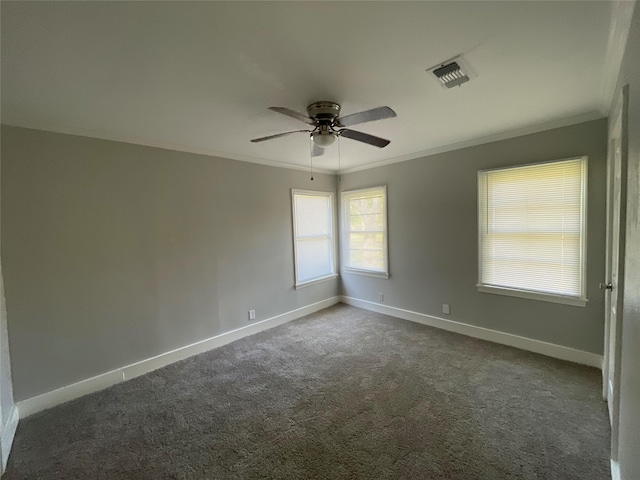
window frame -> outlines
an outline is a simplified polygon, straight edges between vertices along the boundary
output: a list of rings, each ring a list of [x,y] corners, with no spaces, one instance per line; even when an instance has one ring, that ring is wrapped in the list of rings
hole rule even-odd
[[[477,174],[477,213],[478,229],[477,233],[478,273],[478,280],[477,287],[479,292],[523,298],[575,306],[586,307],[588,301],[587,296],[587,241],[588,229],[587,225],[588,215],[588,155],[546,161],[479,170]],[[482,281],[482,249],[483,205],[481,185],[481,178],[485,174],[497,171],[539,166],[576,160],[581,160],[583,164],[581,182],[581,219],[580,244],[581,265],[580,294],[575,296],[549,293],[532,290],[485,284]]]
[[[338,277],[336,255],[336,233],[335,197],[334,192],[319,191],[300,189],[291,189],[293,249],[294,253],[294,285],[295,289],[299,289],[330,280]],[[301,282],[297,279],[299,270],[298,263],[298,245],[296,200],[296,195],[305,196],[317,196],[329,199],[330,215],[330,222],[329,223],[330,229],[329,236],[331,273]],[[324,238],[324,236],[317,236],[312,238]]]
[[[388,197],[386,185],[379,185],[370,187],[343,191],[341,193],[341,256],[341,272],[344,273],[361,275],[387,279],[390,277],[389,269],[388,226]],[[377,193],[381,190],[384,200],[384,207],[382,212],[383,218],[383,255],[384,265],[383,270],[370,269],[354,267],[347,265],[349,246],[349,233],[352,231],[347,227],[349,214],[347,210],[349,204],[348,197],[368,192]]]

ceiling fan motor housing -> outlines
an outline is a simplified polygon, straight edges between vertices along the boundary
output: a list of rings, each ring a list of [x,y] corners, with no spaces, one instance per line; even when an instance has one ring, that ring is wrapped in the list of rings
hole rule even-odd
[[[339,116],[340,112],[340,105],[334,102],[322,101],[311,103],[307,108],[308,116],[321,124],[332,125]]]

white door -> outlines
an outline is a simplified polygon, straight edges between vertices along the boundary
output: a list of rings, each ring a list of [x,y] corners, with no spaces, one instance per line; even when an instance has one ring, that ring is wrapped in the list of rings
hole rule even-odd
[[[624,252],[626,204],[626,125],[627,86],[621,92],[609,125],[609,148],[607,161],[608,175],[606,276],[605,282],[600,285],[606,289],[605,310],[605,350],[603,374],[604,378],[603,392],[608,405],[612,434],[611,457],[617,461],[619,418],[620,364],[621,352]]]

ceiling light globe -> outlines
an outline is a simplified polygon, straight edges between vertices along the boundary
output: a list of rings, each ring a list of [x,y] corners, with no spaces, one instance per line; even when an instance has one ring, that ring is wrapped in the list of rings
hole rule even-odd
[[[329,146],[335,142],[335,135],[332,133],[325,133],[315,132],[312,137],[315,144],[323,148]]]

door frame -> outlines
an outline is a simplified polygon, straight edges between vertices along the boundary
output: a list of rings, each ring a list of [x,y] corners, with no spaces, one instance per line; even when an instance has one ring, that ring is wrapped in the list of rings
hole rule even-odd
[[[603,379],[603,399],[610,403],[608,410],[610,414],[611,432],[611,459],[617,461],[618,452],[619,418],[620,372],[623,303],[624,299],[624,271],[626,220],[627,184],[628,128],[628,85],[625,85],[618,94],[612,114],[609,118],[608,131],[607,176],[606,261],[606,274],[605,283],[612,283],[612,221],[614,183],[616,179],[614,174],[615,138],[619,133],[620,143],[620,178],[618,187],[620,192],[617,270],[618,268],[618,284],[612,286],[616,291],[616,311],[615,338],[610,339],[611,323],[611,290],[605,290],[604,352],[602,373]],[[615,364],[613,378],[610,378],[610,366],[611,348],[613,348],[613,355]]]

